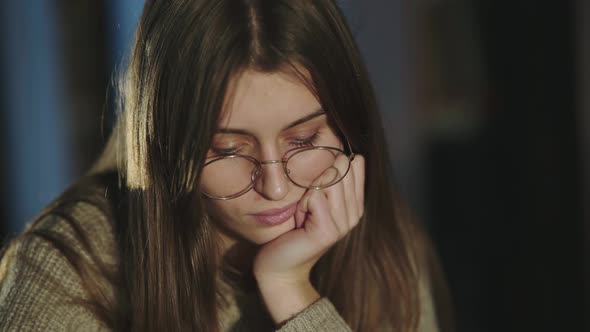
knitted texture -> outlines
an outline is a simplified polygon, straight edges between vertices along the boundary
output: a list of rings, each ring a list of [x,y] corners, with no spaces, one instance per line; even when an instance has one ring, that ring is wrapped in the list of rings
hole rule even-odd
[[[351,331],[350,327],[345,322],[338,313],[330,301],[326,298],[322,298],[317,301],[301,312],[292,319],[286,322],[278,331],[283,332],[317,331],[321,332],[344,331]]]
[[[78,304],[72,303],[72,298],[86,298],[79,276],[64,256],[46,240],[37,236],[28,236],[12,244],[2,261],[0,269],[0,331],[102,331],[106,329],[91,313]],[[91,244],[102,256],[103,261],[108,262],[112,247],[112,234],[109,225],[97,208],[85,203],[80,203],[72,210],[72,216],[80,220],[79,225],[90,238]],[[76,232],[65,220],[53,215],[47,215],[34,228],[49,231],[69,241],[73,248],[87,260],[89,254],[76,239]]]
[[[45,239],[37,236],[28,236],[12,243],[0,264],[0,331],[104,331],[108,330],[104,325],[82,306],[72,302],[72,298],[86,298],[86,294],[82,286],[80,277],[65,257]],[[222,331],[240,332],[255,331],[273,331],[273,325],[258,295],[254,293],[237,295],[230,292],[230,288],[226,286],[228,302],[219,308]],[[102,213],[94,206],[80,201],[71,211],[72,217],[88,237],[92,247],[102,261],[108,264],[113,264],[117,261],[114,252],[114,236],[111,226]],[[305,332],[352,331],[329,300],[325,296],[296,315],[279,328],[277,332]],[[34,228],[49,231],[68,241],[76,251],[85,258],[89,257],[88,253],[77,239],[75,229],[60,216],[47,215]],[[432,308],[432,302],[426,286],[421,291],[422,310],[421,331],[437,331],[436,322]]]

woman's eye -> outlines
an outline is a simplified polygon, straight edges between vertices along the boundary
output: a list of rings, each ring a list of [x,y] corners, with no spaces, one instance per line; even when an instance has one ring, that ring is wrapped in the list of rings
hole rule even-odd
[[[232,155],[238,153],[241,149],[241,147],[225,148],[212,147],[211,150],[214,154],[223,156],[228,155]]]
[[[292,140],[292,144],[296,146],[297,147],[309,147],[314,145],[319,139],[320,138],[319,133],[316,133],[310,137],[297,139]]]

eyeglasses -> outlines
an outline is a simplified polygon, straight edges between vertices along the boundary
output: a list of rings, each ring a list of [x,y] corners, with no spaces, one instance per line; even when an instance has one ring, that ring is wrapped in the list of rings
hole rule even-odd
[[[207,162],[204,166],[201,178],[201,192],[208,198],[219,200],[227,200],[239,197],[252,189],[262,174],[264,165],[282,164],[284,173],[291,182],[301,188],[317,190],[327,188],[340,182],[348,173],[355,155],[352,151],[350,143],[346,138],[349,155],[339,148],[324,146],[298,148],[287,151],[281,160],[271,160],[261,161],[251,156],[236,154],[219,156]],[[335,160],[342,155],[346,156],[348,164],[343,174],[334,167]],[[317,184],[317,179],[321,176],[322,183]]]

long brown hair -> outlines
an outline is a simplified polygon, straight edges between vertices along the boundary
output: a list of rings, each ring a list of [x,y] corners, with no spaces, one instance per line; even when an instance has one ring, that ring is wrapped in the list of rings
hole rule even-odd
[[[198,184],[204,160],[232,79],[247,69],[263,72],[285,71],[304,81],[328,113],[330,120],[336,122],[351,142],[353,151],[366,157],[365,219],[321,258],[312,271],[312,282],[321,295],[328,297],[354,331],[373,331],[379,326],[386,326],[393,330],[408,331],[416,328],[419,314],[417,269],[420,263],[414,241],[415,236],[392,186],[392,169],[388,158],[382,123],[365,66],[341,12],[333,0],[152,0],[146,2],[136,33],[134,46],[121,85],[122,109],[107,148],[92,172],[99,173],[116,168],[121,181],[120,196],[126,203],[112,217],[116,227],[120,265],[115,275],[108,277],[121,300],[109,302],[97,297],[89,302],[100,318],[113,328],[146,331],[170,330],[219,331],[217,308],[218,241],[214,226],[205,213],[205,201],[199,193]]]

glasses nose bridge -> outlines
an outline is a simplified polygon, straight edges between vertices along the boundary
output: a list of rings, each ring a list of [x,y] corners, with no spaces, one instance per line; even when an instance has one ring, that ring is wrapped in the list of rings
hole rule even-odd
[[[262,165],[277,164],[284,164],[287,162],[283,160],[263,160],[265,161],[260,161],[258,162]]]
[[[285,167],[287,160],[258,160],[259,167],[258,168],[257,173],[256,171],[252,179],[253,180],[255,180],[262,175],[263,169],[262,165],[263,166],[270,165],[276,165],[274,164],[280,165],[283,170],[284,173],[288,173],[288,171]],[[288,175],[287,178],[289,178]]]

